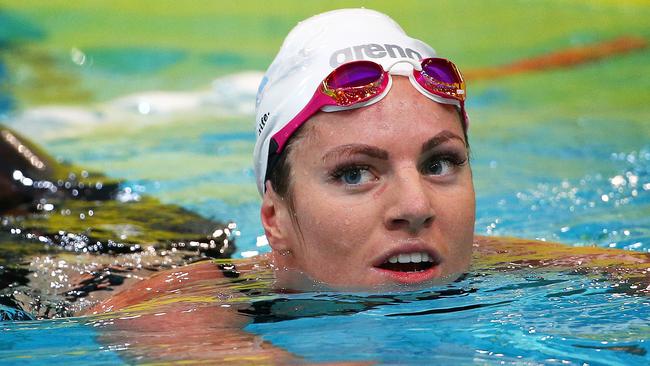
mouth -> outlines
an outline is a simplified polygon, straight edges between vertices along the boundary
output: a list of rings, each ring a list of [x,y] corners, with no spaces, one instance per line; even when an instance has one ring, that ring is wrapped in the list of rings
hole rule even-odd
[[[400,272],[419,272],[428,270],[438,263],[434,263],[434,261],[427,252],[415,252],[411,253],[404,253],[396,255],[390,257],[384,262],[377,267],[384,270]]]
[[[399,252],[393,252],[378,261],[374,266],[377,270],[392,281],[405,284],[413,284],[418,283],[436,278],[441,275],[441,270],[440,265],[443,261],[441,256],[434,250],[426,250],[411,248],[411,250],[403,250]]]

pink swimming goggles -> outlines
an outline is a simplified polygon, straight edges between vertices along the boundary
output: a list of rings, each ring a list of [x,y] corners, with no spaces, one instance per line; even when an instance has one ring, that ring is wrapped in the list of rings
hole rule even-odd
[[[325,78],[308,103],[299,113],[271,138],[269,150],[266,178],[272,169],[290,137],[314,114],[320,110],[333,111],[351,109],[369,105],[380,99],[385,95],[391,83],[390,74],[381,65],[371,61],[361,60],[346,63],[336,68]],[[467,118],[464,104],[466,96],[465,83],[459,70],[451,61],[441,58],[427,58],[414,66],[412,75],[408,75],[412,83],[422,94],[440,103],[456,105],[460,110],[463,121],[463,127],[467,129]]]

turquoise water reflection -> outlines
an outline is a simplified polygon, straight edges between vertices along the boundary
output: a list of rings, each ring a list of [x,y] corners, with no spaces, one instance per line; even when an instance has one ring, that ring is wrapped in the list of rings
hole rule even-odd
[[[96,328],[86,325],[86,320],[73,318],[69,319],[48,320],[7,323],[0,324],[0,365],[67,365],[74,364],[95,365],[120,364],[124,362],[115,351],[121,348],[117,346],[111,347],[98,344],[95,339],[97,335]]]

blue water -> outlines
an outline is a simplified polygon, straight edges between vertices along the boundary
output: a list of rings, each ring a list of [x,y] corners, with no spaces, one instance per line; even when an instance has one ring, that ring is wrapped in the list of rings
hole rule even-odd
[[[615,279],[596,274],[526,268],[518,270],[479,270],[463,279],[449,285],[418,291],[378,294],[350,293],[318,293],[254,295],[250,299],[261,309],[266,307],[269,311],[248,312],[251,322],[245,329],[311,362],[373,361],[379,364],[419,365],[423,364],[530,365],[640,365],[649,363],[648,344],[650,331],[650,300],[635,281]],[[114,318],[95,319],[91,317],[5,323],[0,324],[0,364],[116,364],[147,360],[133,356],[149,352],[155,357],[157,349],[133,345],[133,337],[159,337],[156,330],[117,331],[112,328]],[[197,340],[170,345],[172,351],[182,353]],[[213,284],[211,290],[217,297],[221,289]],[[218,331],[208,335],[218,338]],[[104,341],[96,341],[103,334]]]
[[[635,292],[623,283],[614,285],[602,278],[585,276],[568,272],[524,271],[478,275],[443,288],[406,294],[353,296],[344,294],[327,294],[316,296],[294,295],[286,297],[288,307],[309,309],[311,316],[273,323],[253,323],[246,330],[263,335],[265,339],[314,361],[374,360],[382,364],[505,364],[637,365],[650,363],[647,346],[650,329],[650,300],[646,296],[628,295],[624,292]],[[353,305],[360,305],[364,310],[355,310]],[[338,303],[338,310],[331,304]]]
[[[76,318],[65,319],[15,322],[6,322],[0,323],[0,365],[69,365],[73,364],[96,365],[121,364],[124,362],[115,351],[115,347],[100,344],[94,339],[97,335],[96,328],[86,325],[87,320]]]

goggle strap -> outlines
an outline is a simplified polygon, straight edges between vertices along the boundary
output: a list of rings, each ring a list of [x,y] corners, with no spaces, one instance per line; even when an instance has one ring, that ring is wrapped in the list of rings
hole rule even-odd
[[[322,106],[333,104],[332,100],[318,89],[314,94],[310,100],[300,112],[288,123],[284,127],[274,134],[271,140],[274,141],[277,148],[269,151],[276,153],[283,150],[290,136],[292,136],[295,132],[307,119],[320,110]]]

